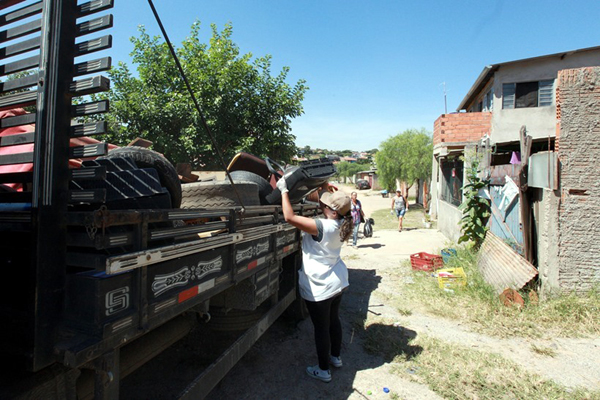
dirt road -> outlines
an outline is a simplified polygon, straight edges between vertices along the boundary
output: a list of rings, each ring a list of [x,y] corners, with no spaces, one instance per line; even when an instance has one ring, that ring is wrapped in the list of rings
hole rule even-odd
[[[383,392],[384,386],[401,398],[420,399],[435,399],[439,397],[425,386],[406,381],[389,372],[391,362],[394,355],[384,358],[368,354],[362,346],[361,325],[370,315],[381,314],[383,305],[374,293],[387,283],[382,279],[381,271],[399,266],[401,260],[418,251],[435,251],[441,249],[447,240],[439,231],[420,229],[401,232],[388,230],[378,231],[376,225],[373,237],[359,239],[357,249],[345,245],[342,250],[342,256],[349,268],[350,287],[342,302],[342,317],[344,329],[343,354],[344,367],[333,371],[333,380],[328,385],[310,378],[305,373],[306,366],[316,364],[312,325],[309,319],[300,322],[297,326],[285,321],[279,321],[270,328],[259,341],[208,397],[212,399],[363,399],[389,398],[389,394]],[[358,194],[368,217],[373,211],[390,207],[391,199],[375,195],[369,196],[363,191]]]

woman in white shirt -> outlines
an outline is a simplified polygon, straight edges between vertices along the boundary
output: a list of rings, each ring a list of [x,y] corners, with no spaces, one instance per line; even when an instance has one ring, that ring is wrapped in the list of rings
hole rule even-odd
[[[353,222],[350,213],[350,196],[340,191],[323,193],[320,198],[320,206],[326,219],[315,219],[296,215],[290,202],[285,178],[280,178],[276,185],[282,194],[282,209],[285,220],[303,232],[302,237],[303,267],[299,272],[299,287],[301,296],[305,301],[313,323],[317,353],[319,364],[306,369],[307,375],[325,382],[331,382],[330,364],[338,368],[342,367],[341,353],[342,335],[342,328],[339,314],[342,292],[348,285],[348,270],[340,256],[342,244],[352,235]]]
[[[404,197],[399,189],[396,192],[396,196],[392,200],[391,206],[392,212],[395,212],[395,214],[399,222],[398,229],[400,233],[402,230],[403,218],[405,214],[408,209],[408,204],[405,197]]]

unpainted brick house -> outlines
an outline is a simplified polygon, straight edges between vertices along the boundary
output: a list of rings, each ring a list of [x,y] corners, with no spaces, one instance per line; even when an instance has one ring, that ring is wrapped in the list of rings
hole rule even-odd
[[[600,46],[486,66],[454,113],[441,115],[434,123],[434,142],[431,215],[438,220],[438,227],[449,238],[457,240],[460,235],[459,221],[462,216],[458,206],[462,201],[462,187],[465,180],[465,168],[476,153],[481,162],[482,176],[491,180],[489,190],[484,195],[491,199],[494,211],[489,223],[490,230],[531,262],[538,270],[538,278],[542,291],[587,291],[600,283],[600,135]],[[521,126],[531,138],[530,156],[523,160],[520,138]],[[525,164],[527,190],[519,197],[519,170]]]

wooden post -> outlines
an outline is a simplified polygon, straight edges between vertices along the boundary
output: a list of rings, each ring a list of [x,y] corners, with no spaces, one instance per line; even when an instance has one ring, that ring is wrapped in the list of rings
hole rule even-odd
[[[526,134],[526,127],[522,126],[520,130],[521,165],[518,174],[519,180],[518,184],[519,188],[520,212],[523,237],[523,247],[525,259],[531,263],[533,263],[531,220],[530,203],[527,195],[528,185],[527,181],[528,173],[528,159],[530,155],[532,139],[532,137]]]

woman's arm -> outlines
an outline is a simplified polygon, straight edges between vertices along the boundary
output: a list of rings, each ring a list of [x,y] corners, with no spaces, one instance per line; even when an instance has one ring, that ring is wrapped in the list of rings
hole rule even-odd
[[[289,197],[288,191],[282,191],[282,209],[285,221],[297,228],[314,236],[318,234],[317,227],[316,223],[314,219],[302,216],[296,215],[293,210]]]

